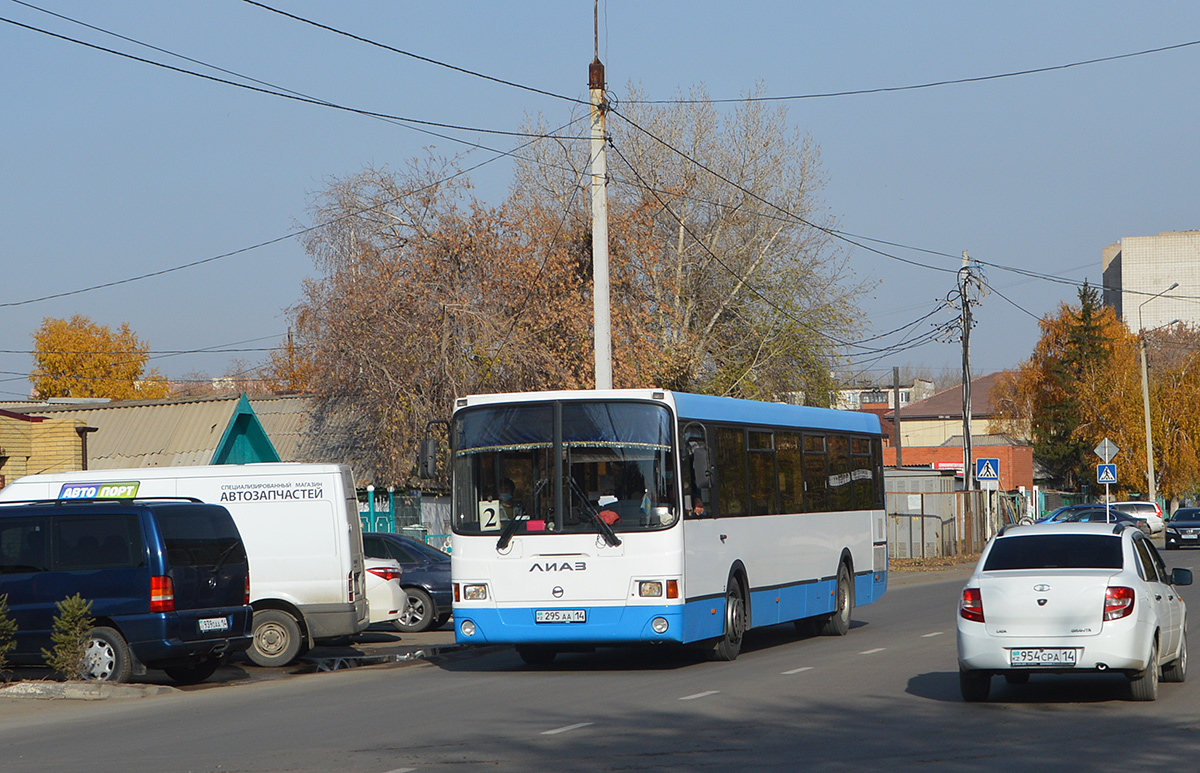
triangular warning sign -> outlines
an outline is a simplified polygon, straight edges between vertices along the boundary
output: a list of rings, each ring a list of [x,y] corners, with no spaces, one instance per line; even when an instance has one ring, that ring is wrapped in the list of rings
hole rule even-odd
[[[997,471],[993,467],[990,461],[985,461],[982,465],[978,473],[977,477],[981,479],[992,479],[998,477]]]
[[[1116,483],[1115,466],[1109,465],[1101,465],[1098,480],[1099,483]]]

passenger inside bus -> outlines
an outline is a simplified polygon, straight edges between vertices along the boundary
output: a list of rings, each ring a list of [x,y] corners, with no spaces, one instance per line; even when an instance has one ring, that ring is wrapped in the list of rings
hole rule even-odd
[[[523,509],[518,501],[515,497],[515,486],[514,482],[511,478],[505,477],[500,481],[499,488],[500,514],[503,519],[510,520],[520,514]]]

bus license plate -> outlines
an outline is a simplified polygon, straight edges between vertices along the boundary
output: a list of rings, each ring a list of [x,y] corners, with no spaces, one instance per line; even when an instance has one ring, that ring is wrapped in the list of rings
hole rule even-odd
[[[1030,649],[1010,649],[1010,665],[1014,667],[1061,666],[1075,667],[1077,660],[1077,648],[1034,648]]]
[[[557,609],[553,610],[535,610],[535,623],[582,623],[586,622],[586,610],[568,610]]]
[[[226,631],[229,627],[228,618],[220,617],[218,618],[203,618],[198,621],[200,631],[205,632]]]

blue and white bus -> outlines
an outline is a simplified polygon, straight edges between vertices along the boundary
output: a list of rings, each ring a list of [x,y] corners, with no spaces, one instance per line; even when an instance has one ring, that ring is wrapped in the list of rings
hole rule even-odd
[[[718,661],[737,658],[745,629],[795,621],[798,627],[840,636],[849,630],[852,607],[872,603],[887,590],[887,559],[880,425],[875,415],[646,389],[481,395],[458,399],[450,426],[452,469],[452,574],[456,641],[468,644],[513,643],[526,663],[546,664],[560,651],[636,643],[702,643]]]

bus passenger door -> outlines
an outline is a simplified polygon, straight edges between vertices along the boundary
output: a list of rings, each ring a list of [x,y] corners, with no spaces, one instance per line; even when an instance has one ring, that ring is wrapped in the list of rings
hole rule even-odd
[[[730,550],[729,535],[722,531],[723,525],[716,508],[712,450],[709,440],[707,428],[699,422],[687,422],[681,426],[680,439],[685,521],[684,526],[685,559],[684,586],[684,598],[689,599],[724,595],[728,571]]]

